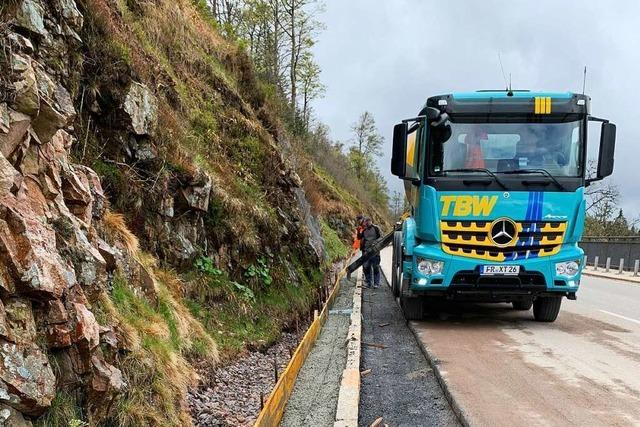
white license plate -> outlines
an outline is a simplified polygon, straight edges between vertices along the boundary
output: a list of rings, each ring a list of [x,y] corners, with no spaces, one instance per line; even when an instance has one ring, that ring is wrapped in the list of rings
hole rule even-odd
[[[518,275],[520,271],[520,265],[485,265],[481,266],[480,273],[483,275]]]

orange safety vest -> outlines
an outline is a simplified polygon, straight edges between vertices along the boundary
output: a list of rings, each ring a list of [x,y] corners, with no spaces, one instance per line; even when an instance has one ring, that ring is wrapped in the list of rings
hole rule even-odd
[[[467,157],[465,164],[465,168],[485,168],[485,163],[483,154],[482,149],[479,143],[475,143],[477,144],[472,144],[468,146]]]
[[[358,239],[358,234],[360,234],[364,229],[364,225],[363,227],[362,225],[357,227],[355,232],[354,235],[354,240],[352,245],[352,249],[357,251],[358,250],[360,249],[361,243],[359,237]]]

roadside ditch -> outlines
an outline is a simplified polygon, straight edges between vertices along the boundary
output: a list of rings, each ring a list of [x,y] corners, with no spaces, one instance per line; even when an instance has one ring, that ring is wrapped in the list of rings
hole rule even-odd
[[[199,426],[252,426],[276,383],[279,375],[283,372],[296,348],[312,321],[314,310],[320,310],[330,293],[339,273],[344,268],[345,260],[333,264],[325,275],[324,286],[320,292],[318,301],[309,312],[301,316],[300,320],[283,332],[279,340],[268,348],[246,352],[230,363],[212,368],[205,362],[197,369],[201,379],[199,385],[189,391],[188,402],[194,425]]]

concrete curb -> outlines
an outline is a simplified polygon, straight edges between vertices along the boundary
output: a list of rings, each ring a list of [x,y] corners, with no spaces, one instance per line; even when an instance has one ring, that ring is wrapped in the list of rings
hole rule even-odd
[[[473,426],[471,419],[467,412],[459,403],[459,399],[452,390],[440,368],[438,359],[429,351],[420,338],[419,333],[415,328],[413,322],[408,322],[408,326],[415,338],[420,349],[432,368],[441,387],[451,407],[456,415],[462,426],[467,427]]]
[[[356,283],[356,287],[354,291],[351,319],[347,340],[347,358],[345,368],[343,372],[338,397],[334,427],[355,427],[358,425],[359,409],[360,387],[361,380],[360,369],[361,347],[362,317],[362,297],[361,272],[359,269]]]
[[[587,276],[591,276],[601,278],[603,278],[620,281],[640,286],[640,276],[636,277],[631,276],[631,277],[615,274],[596,271],[591,271],[583,270],[582,274]]]

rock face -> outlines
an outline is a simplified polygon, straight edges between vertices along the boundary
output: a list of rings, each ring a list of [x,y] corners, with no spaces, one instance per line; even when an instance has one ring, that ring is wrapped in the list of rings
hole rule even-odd
[[[237,140],[262,139],[246,146],[246,158],[230,159],[238,152],[218,153],[213,142],[210,157],[227,156],[227,169],[206,168],[192,158],[183,163],[167,161],[172,134],[162,135],[158,116],[171,121],[167,105],[178,104],[171,84],[128,68],[134,65],[116,64],[104,84],[81,68],[95,58],[88,58],[91,42],[84,45],[81,36],[99,37],[95,28],[83,29],[90,21],[119,21],[118,12],[106,18],[118,2],[101,2],[98,16],[88,20],[81,14],[89,3],[80,8],[75,0],[12,0],[0,17],[13,13],[0,29],[0,424],[25,425],[48,409],[58,392],[72,392],[93,426],[118,409],[111,403],[127,386],[118,365],[132,349],[118,323],[96,309],[100,300],[113,288],[115,275],[123,275],[152,306],[158,302],[156,279],[126,245],[127,236],[114,237],[105,231],[109,201],[96,171],[71,159],[84,159],[86,145],[100,146],[100,154],[92,153],[92,163],[110,185],[108,178],[120,181],[111,198],[134,226],[143,248],[171,268],[190,268],[198,255],[215,257],[216,264],[241,278],[245,272],[240,256],[250,257],[246,265],[265,255],[293,281],[300,281],[292,260],[307,265],[322,259],[323,244],[316,219],[312,215],[299,179],[274,141],[278,131],[262,125],[259,111],[237,93],[214,79],[211,84],[238,117],[230,114],[222,128]],[[148,2],[142,9],[155,7],[159,2]],[[144,183],[129,188],[130,183]]]
[[[148,135],[152,134],[155,128],[157,120],[157,103],[155,97],[145,85],[135,82],[130,85],[124,101],[123,108],[130,120],[130,125],[133,131],[138,135]]]
[[[119,393],[124,386],[120,369],[107,362],[101,346],[101,326],[95,318],[88,293],[94,295],[108,283],[110,275],[118,263],[127,262],[122,254],[99,237],[95,227],[104,215],[107,203],[97,174],[89,168],[70,162],[69,152],[75,142],[71,127],[76,114],[72,97],[60,77],[71,73],[62,62],[51,60],[54,50],[40,50],[33,47],[64,46],[78,42],[75,32],[83,26],[83,18],[74,0],[22,0],[17,2],[13,29],[0,26],[0,36],[10,55],[0,62],[0,73],[9,85],[1,86],[0,109],[0,425],[31,426],[28,417],[39,416],[49,408],[56,394],[57,374],[69,390],[82,390],[89,413],[104,412],[107,402],[103,397]],[[155,105],[144,88],[136,86],[132,93],[132,119],[140,132],[150,132],[153,126],[151,117],[155,115]],[[111,351],[118,351],[119,343],[113,333],[104,337]],[[72,363],[60,363],[55,375],[50,359],[52,355]],[[48,68],[44,64],[62,64],[57,68]]]

